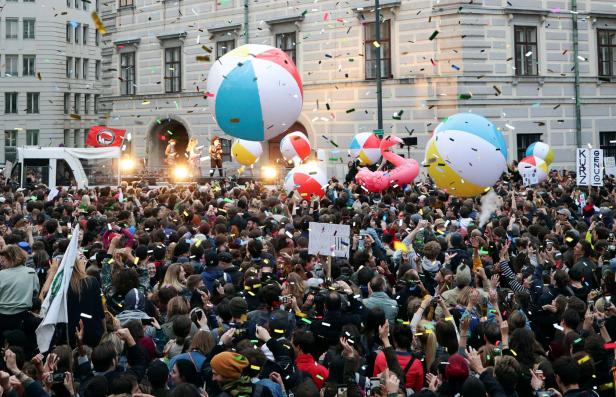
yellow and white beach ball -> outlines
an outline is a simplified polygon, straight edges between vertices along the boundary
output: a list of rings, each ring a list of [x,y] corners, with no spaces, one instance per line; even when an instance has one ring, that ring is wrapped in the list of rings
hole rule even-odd
[[[239,139],[233,143],[231,150],[233,158],[239,163],[243,165],[248,166],[252,165],[258,160],[261,155],[263,151],[262,146],[260,142],[244,140]]]

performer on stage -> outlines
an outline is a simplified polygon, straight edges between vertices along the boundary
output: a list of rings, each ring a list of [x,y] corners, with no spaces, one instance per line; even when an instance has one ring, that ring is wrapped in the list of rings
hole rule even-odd
[[[218,169],[220,178],[224,177],[223,176],[222,161],[222,145],[219,136],[214,136],[212,140],[210,145],[209,150],[211,161],[210,177],[213,177],[216,168]]]
[[[177,151],[176,150],[176,140],[174,139],[170,139],[168,144],[165,150],[165,161],[167,165],[172,166],[174,165],[177,159],[178,155]]]
[[[191,173],[193,177],[201,177],[201,173],[200,160],[203,150],[203,146],[198,146],[198,138],[194,137],[191,137],[188,144],[186,149],[188,156]]]

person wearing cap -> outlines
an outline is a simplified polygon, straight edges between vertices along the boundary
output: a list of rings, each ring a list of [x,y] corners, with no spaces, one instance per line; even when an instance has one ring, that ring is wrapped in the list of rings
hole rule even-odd
[[[447,229],[446,231],[445,221],[441,218],[439,218],[434,221],[433,225],[434,233],[437,235],[447,235]]]
[[[25,266],[27,257],[24,251],[19,247],[15,245],[7,245],[0,253],[0,267],[4,270],[0,270],[0,336],[6,330],[19,329],[33,304],[33,299],[39,291],[40,287],[38,278],[34,269]]]
[[[201,274],[204,283],[210,294],[214,294],[216,289],[216,285],[223,286],[227,283],[231,283],[232,281],[229,275],[223,271],[223,270],[219,265],[219,255],[213,250],[209,250],[204,254],[205,270]]]
[[[225,279],[230,279],[233,285],[237,288],[241,286],[244,276],[242,272],[239,267],[233,264],[233,256],[228,252],[224,251],[219,254],[219,265],[225,274]]]

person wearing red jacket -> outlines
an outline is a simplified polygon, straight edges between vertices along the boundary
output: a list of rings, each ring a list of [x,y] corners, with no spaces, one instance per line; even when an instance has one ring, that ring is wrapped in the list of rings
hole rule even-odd
[[[424,368],[421,360],[414,357],[410,350],[413,339],[413,335],[410,326],[396,323],[393,329],[393,343],[396,353],[397,359],[401,367],[405,374],[405,389],[411,389],[416,392],[420,391],[424,385]],[[375,361],[373,377],[375,377],[388,368],[384,353],[382,351],[377,354]]]
[[[293,335],[292,342],[296,356],[295,361],[296,366],[299,370],[310,374],[313,380],[320,390],[329,376],[329,370],[322,365],[317,363],[310,352],[315,344],[315,338],[311,331],[301,330],[297,330]]]

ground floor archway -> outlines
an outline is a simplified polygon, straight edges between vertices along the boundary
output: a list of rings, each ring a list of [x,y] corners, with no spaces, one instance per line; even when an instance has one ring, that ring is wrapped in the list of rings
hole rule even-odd
[[[149,168],[161,168],[165,166],[164,160],[165,156],[164,153],[170,139],[175,139],[176,143],[176,151],[178,152],[180,161],[185,160],[185,153],[189,138],[188,132],[184,124],[176,120],[170,119],[158,120],[149,133],[147,156],[146,163]]]

